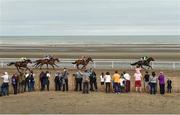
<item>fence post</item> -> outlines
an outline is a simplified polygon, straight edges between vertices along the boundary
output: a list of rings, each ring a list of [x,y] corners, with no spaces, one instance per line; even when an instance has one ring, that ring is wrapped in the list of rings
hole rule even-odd
[[[94,64],[93,65],[95,69],[96,67],[96,62],[94,60]]]
[[[112,70],[114,67],[114,61],[112,61]]]
[[[2,59],[1,62],[1,67],[4,68],[4,65]]]
[[[173,70],[175,70],[176,69],[175,64],[175,62],[173,62]]]

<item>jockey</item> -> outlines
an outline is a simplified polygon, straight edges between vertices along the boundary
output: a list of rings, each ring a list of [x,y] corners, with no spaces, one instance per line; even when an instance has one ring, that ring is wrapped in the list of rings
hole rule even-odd
[[[141,61],[145,61],[149,58],[146,56],[142,57],[140,59]]]
[[[27,60],[27,58],[25,57],[21,57],[20,61],[22,61],[22,62]]]
[[[84,63],[85,62],[86,56],[82,56],[81,59]]]
[[[47,55],[43,58],[48,60],[52,57],[50,55]]]

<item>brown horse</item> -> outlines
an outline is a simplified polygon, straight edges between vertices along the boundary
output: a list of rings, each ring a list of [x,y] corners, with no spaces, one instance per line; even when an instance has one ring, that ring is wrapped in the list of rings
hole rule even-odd
[[[54,63],[56,62],[60,62],[58,58],[52,58],[48,59],[40,59],[35,61],[34,67],[36,68],[40,67],[40,70],[45,63],[47,65],[47,69],[48,69],[48,65],[51,65],[53,68],[54,69],[56,68],[54,66],[58,67],[59,66]]]
[[[84,66],[80,69],[85,69],[88,64],[91,60],[92,63],[93,61],[91,57],[88,57],[84,60],[77,60],[71,64],[76,64],[77,69],[79,69],[79,65],[83,65]]]
[[[23,73],[22,72],[24,68],[26,72],[27,70],[31,71],[30,68],[29,69],[27,65],[30,63],[31,63],[33,62],[29,59],[27,59],[23,61],[11,62],[6,65],[9,66],[14,65],[17,69],[19,73]],[[21,71],[20,72],[20,70],[21,70]]]

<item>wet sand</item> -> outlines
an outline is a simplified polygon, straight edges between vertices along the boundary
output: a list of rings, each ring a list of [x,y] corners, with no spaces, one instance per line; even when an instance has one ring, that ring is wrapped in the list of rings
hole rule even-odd
[[[180,58],[180,45],[176,44],[158,44],[154,45],[150,44],[130,44],[132,45],[126,44],[106,45],[98,44],[100,45],[84,44],[73,44],[69,45],[25,45],[27,46],[19,45],[21,46],[13,45],[1,45],[0,48],[0,58],[17,58],[21,57],[36,58],[42,58],[44,55],[49,54],[53,55],[60,58],[77,58],[81,56],[81,55],[85,55],[90,56],[97,59],[99,58],[104,59],[139,59],[139,57],[146,56],[150,56],[156,58],[154,59],[175,60],[179,60]]]

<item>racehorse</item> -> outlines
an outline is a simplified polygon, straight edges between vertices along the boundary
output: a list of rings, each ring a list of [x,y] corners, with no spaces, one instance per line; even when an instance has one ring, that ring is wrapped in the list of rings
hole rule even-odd
[[[30,68],[29,69],[27,65],[30,63],[31,63],[33,62],[29,59],[27,59],[23,61],[11,62],[6,65],[9,66],[14,65],[17,69],[19,73],[22,73],[23,68],[24,68],[26,72],[27,70],[31,71]],[[20,70],[21,70],[21,71],[20,72]]]
[[[150,67],[152,70],[152,66],[150,64],[151,61],[155,61],[154,58],[150,57],[148,58],[146,58],[148,59],[143,61],[141,60],[131,64],[133,66],[138,65],[140,67],[145,68],[142,66],[147,66],[149,70]]]
[[[54,63],[56,62],[60,62],[58,58],[53,58],[53,57],[49,59],[39,59],[35,61],[34,67],[36,68],[40,67],[40,70],[45,63],[47,65],[47,69],[48,69],[48,65],[51,65],[53,68],[54,69],[56,68],[54,66],[58,67],[59,66]]]
[[[84,66],[80,69],[85,69],[88,64],[91,60],[92,63],[93,61],[91,57],[88,57],[84,60],[80,60],[82,59],[77,60],[71,64],[76,64],[77,69],[79,69],[79,65],[83,65]]]

